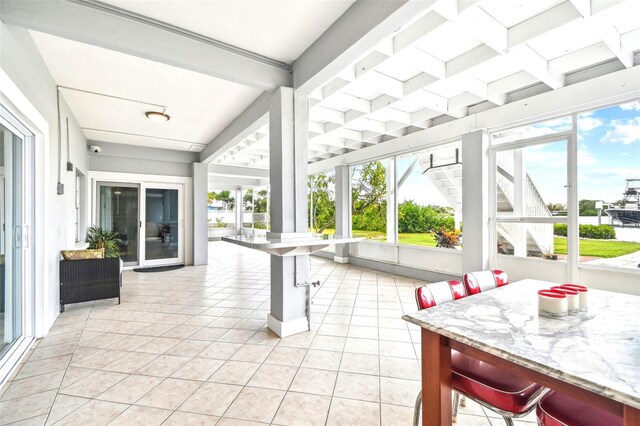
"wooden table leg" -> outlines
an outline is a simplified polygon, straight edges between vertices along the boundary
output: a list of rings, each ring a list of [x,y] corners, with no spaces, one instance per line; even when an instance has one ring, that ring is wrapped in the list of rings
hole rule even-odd
[[[451,393],[451,352],[445,337],[422,328],[421,340],[422,374],[422,398],[423,426],[430,426],[451,425],[452,418]]]
[[[623,409],[623,422],[624,426],[635,426],[640,425],[640,410],[629,406],[625,405]]]

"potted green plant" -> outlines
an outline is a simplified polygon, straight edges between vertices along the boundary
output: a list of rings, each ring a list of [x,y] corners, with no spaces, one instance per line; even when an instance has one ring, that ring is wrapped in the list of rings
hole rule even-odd
[[[92,226],[87,229],[87,234],[85,242],[89,243],[89,249],[104,249],[104,258],[116,258],[120,256],[120,246],[122,243],[118,233],[114,231],[109,231],[97,226]]]

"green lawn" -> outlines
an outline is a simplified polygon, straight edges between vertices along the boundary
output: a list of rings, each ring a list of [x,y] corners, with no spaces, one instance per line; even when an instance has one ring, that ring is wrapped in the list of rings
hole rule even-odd
[[[640,243],[611,240],[580,239],[579,243],[580,247],[580,256],[588,256],[604,258],[613,258],[632,253],[640,250]],[[399,243],[412,245],[434,247],[436,246],[435,240],[432,233],[401,233],[399,236]],[[384,233],[377,231],[353,231],[353,237],[362,237],[373,240],[381,241],[385,241],[386,237]],[[554,253],[559,254],[567,254],[567,239],[563,237],[554,237]],[[335,229],[326,229],[323,234],[335,234]]]
[[[432,233],[399,233],[399,243],[404,244],[423,246],[435,247],[436,243]],[[353,237],[363,237],[371,240],[382,241],[386,241],[386,234],[378,231],[366,231],[354,230],[352,233]],[[335,233],[335,229],[327,229],[322,233],[332,235]]]
[[[632,253],[640,250],[640,243],[612,240],[580,239],[579,242],[580,251],[579,252],[580,256],[590,256],[604,258],[612,258]],[[567,254],[567,239],[563,237],[554,237],[554,252],[557,254]]]

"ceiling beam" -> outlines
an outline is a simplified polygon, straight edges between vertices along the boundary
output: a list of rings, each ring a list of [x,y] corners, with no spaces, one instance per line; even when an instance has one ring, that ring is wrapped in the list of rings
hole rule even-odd
[[[185,69],[262,90],[271,90],[277,87],[291,84],[290,65],[227,44],[184,29],[112,6],[92,0],[53,1],[45,0],[20,1],[5,0],[0,3],[0,16],[4,23],[14,25],[154,61]]]
[[[208,164],[208,173],[211,175],[218,175],[231,176],[251,178],[269,178],[269,171],[265,169],[254,168],[246,167],[232,166],[220,164]]]
[[[326,30],[294,63],[294,88],[307,94],[325,84],[354,62],[372,50],[380,41],[417,16],[423,14],[435,4],[437,0],[400,0],[396,1],[357,1]]]
[[[226,152],[226,151],[257,131],[268,122],[269,112],[269,101],[272,95],[268,92],[264,92],[252,103],[212,140],[207,145],[200,154],[200,162],[208,163],[218,156]]]

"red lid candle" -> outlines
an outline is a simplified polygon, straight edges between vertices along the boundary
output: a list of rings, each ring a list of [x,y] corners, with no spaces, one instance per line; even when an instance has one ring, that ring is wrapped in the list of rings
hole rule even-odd
[[[577,314],[580,310],[579,295],[579,291],[567,287],[559,286],[554,286],[556,287],[551,287],[551,291],[552,290],[560,291],[566,294],[567,298],[567,302],[568,312],[571,315]]]
[[[538,291],[538,311],[540,315],[546,316],[554,318],[558,318],[566,316],[568,311],[568,303],[567,296],[564,292],[556,290],[549,289],[547,290],[542,290]]]
[[[560,287],[569,289],[574,290],[579,292],[579,306],[581,311],[588,311],[588,288],[584,286],[576,284],[564,284],[558,287]]]

